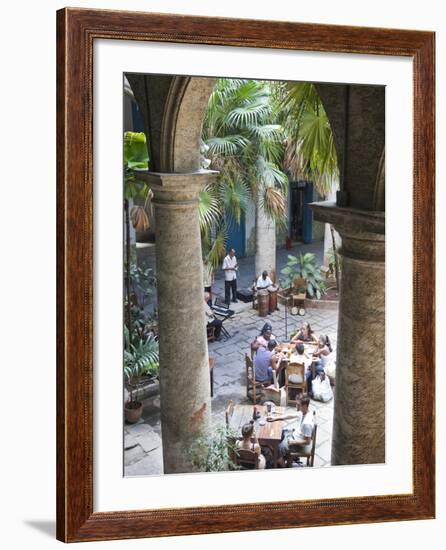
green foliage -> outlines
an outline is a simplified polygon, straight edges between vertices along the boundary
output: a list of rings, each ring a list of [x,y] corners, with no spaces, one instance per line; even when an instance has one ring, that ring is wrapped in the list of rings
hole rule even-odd
[[[132,290],[138,300],[138,306],[142,309],[144,309],[147,300],[153,295],[154,289],[156,286],[156,278],[151,268],[148,268],[144,265],[140,266],[135,263],[131,263],[130,268],[130,281]],[[125,268],[124,273],[124,277],[128,276]]]
[[[159,373],[159,349],[158,342],[151,332],[145,338],[141,339],[135,344],[131,343],[124,350],[124,372],[130,392],[130,402],[134,402],[134,390],[137,389],[141,382],[141,377],[148,374],[155,378]]]
[[[128,131],[124,133],[124,161],[125,167],[132,169],[148,169],[148,162],[149,160],[147,147],[146,136],[143,132],[134,132]]]
[[[342,269],[342,256],[340,255],[338,250],[333,250],[333,247],[330,247],[327,252],[328,264],[329,269],[331,274],[333,275],[335,271],[335,265],[336,259],[338,260],[338,264],[340,272]]]
[[[213,236],[209,234],[205,234],[202,238],[202,243],[204,255],[207,259],[215,271],[218,267],[222,258],[226,254],[227,231],[225,226],[222,226],[218,232]]]
[[[124,159],[124,197],[128,199],[139,196],[146,199],[149,191],[148,185],[137,177],[137,170],[148,170],[149,161],[147,143],[145,134],[141,132],[132,132],[128,131],[124,133],[124,149],[123,153]]]
[[[147,327],[153,327],[157,325],[157,313],[156,308],[153,313],[147,313],[137,305],[131,304],[131,324],[130,331],[126,324],[124,327],[125,347],[127,350],[131,344],[137,345],[141,339],[144,339],[147,334]],[[127,303],[125,303],[123,308],[127,308]]]
[[[304,83],[294,82],[285,84],[286,88],[283,94],[284,99],[281,120],[287,135],[287,146],[285,156],[287,169],[293,178],[309,179],[314,182],[316,188],[321,195],[326,195],[331,189],[333,177],[339,174],[335,144],[329,120],[315,86],[311,83]]]
[[[218,192],[218,187],[212,184],[208,184],[200,193],[199,198],[199,214],[200,228],[202,233],[206,231],[206,228],[211,227],[218,222],[221,216],[221,207]]]
[[[271,83],[259,81],[236,79],[219,79],[210,97],[203,128],[203,139],[207,146],[212,168],[220,171],[214,196],[217,200],[212,202],[209,193],[203,193],[200,199],[202,236],[204,241],[210,241],[210,235],[214,229],[224,230],[222,223],[226,213],[230,218],[227,223],[240,223],[242,215],[246,210],[250,200],[261,199],[255,202],[263,207],[268,216],[280,222],[286,219],[285,199],[287,191],[288,179],[281,169],[281,161],[283,154],[283,133],[281,125],[277,123],[275,106]],[[273,188],[274,192],[267,189]]]
[[[238,435],[233,430],[229,430],[226,426],[218,426],[214,431],[207,436],[199,438],[194,442],[190,448],[189,453],[194,469],[201,472],[210,472],[234,470],[239,469],[237,465],[232,458],[235,453],[235,440]]]
[[[288,261],[285,267],[281,271],[282,276],[280,280],[280,284],[282,288],[288,288],[292,286],[296,278],[302,278],[306,279],[306,292],[308,297],[320,299],[321,295],[325,292],[325,285],[320,272],[320,267],[317,267],[315,255],[311,253],[307,253],[303,255],[299,254],[299,260],[296,256],[288,255]]]

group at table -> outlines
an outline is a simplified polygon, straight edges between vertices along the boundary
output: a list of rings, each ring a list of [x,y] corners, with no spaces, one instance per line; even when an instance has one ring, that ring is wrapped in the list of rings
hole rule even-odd
[[[324,372],[332,358],[332,349],[330,340],[327,335],[316,336],[308,322],[303,324],[289,342],[279,343],[273,333],[272,326],[266,322],[259,336],[252,342],[251,347],[254,357],[255,382],[263,382],[266,386],[275,379],[280,383],[288,366],[296,363],[305,367],[305,376],[307,384],[307,392],[295,395],[296,410],[287,412],[285,407],[275,406],[271,403],[260,405],[235,405],[229,424],[242,437],[236,440],[237,451],[249,451],[258,455],[257,469],[291,466],[296,456],[314,456],[313,440],[315,432],[314,414],[309,409],[310,397],[325,401],[333,397],[328,377]],[[320,388],[324,387],[329,387],[329,392]]]
[[[236,439],[236,449],[250,451],[258,455],[257,469],[284,467],[290,467],[292,463],[291,454],[296,452],[306,456],[311,453],[314,430],[314,415],[309,409],[310,400],[307,395],[303,395],[296,401],[296,410],[287,413],[285,407],[274,407],[268,411],[266,405],[255,407],[259,415],[256,420],[252,419],[253,406],[245,405],[236,405],[230,421],[231,428],[242,435],[241,439]]]
[[[289,342],[279,343],[273,334],[272,327],[269,323],[265,323],[260,334],[251,345],[252,352],[255,353],[254,361],[255,377],[257,382],[273,383],[273,371],[278,381],[283,384],[284,371],[289,364],[297,363],[305,366],[305,376],[307,384],[307,392],[313,398],[326,401],[332,398],[332,394],[329,380],[326,375],[333,361],[332,347],[328,335],[322,335],[316,337],[309,323],[304,322]]]

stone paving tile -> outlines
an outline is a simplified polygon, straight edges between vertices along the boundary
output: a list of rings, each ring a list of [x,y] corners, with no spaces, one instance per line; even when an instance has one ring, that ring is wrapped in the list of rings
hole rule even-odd
[[[146,455],[140,460],[132,464],[125,467],[125,475],[128,476],[159,475],[163,474],[163,465],[162,448],[160,447],[151,452]]]
[[[145,454],[142,448],[138,445],[135,446],[130,449],[124,451],[124,461],[125,467],[126,467],[141,460],[141,459],[145,457]]]

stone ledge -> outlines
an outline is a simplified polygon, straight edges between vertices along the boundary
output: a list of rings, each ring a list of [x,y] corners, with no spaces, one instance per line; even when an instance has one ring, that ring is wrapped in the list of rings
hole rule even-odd
[[[385,235],[385,212],[377,211],[368,211],[345,207],[337,207],[335,202],[324,201],[322,202],[316,202],[309,204],[313,211],[315,220],[332,224],[341,232],[343,230],[349,232],[351,231],[357,234],[363,233],[368,234],[372,234]]]
[[[139,388],[134,391],[135,399],[141,401],[148,398],[159,394],[159,380],[153,379],[154,380],[143,385]],[[130,393],[125,387],[124,390],[124,403],[128,401]]]

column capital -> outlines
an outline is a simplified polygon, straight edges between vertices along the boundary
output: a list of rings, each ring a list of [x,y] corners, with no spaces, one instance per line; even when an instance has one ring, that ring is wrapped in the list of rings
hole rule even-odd
[[[192,205],[198,203],[199,194],[206,184],[210,183],[215,179],[219,172],[212,170],[201,170],[196,172],[184,173],[162,173],[146,171],[147,172],[139,172],[137,177],[145,181],[150,187],[154,194],[153,203],[157,205],[166,205],[170,204],[181,205]]]
[[[332,224],[342,237],[342,248],[339,252],[344,256],[356,260],[361,260],[377,262],[385,262],[385,212],[379,211],[368,211],[351,208],[338,207],[334,202],[325,201],[310,204],[316,220]]]

